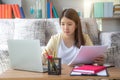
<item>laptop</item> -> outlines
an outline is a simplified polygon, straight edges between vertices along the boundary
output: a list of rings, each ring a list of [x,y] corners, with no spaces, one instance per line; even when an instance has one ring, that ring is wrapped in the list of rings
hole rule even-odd
[[[47,67],[44,67],[42,64],[42,53],[41,55],[42,51],[42,48],[40,46],[40,41],[38,40],[8,40],[8,50],[10,58],[11,63],[11,67],[14,69],[23,70],[31,71],[40,72],[45,72],[47,71]]]

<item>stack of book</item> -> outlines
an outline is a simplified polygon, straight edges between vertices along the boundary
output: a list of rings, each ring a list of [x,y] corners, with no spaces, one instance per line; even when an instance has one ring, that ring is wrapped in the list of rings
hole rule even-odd
[[[0,4],[0,18],[25,18],[25,15],[22,7],[18,7],[20,6],[17,4]]]
[[[114,7],[114,17],[120,17],[120,4],[115,4]]]
[[[79,75],[87,75],[92,76],[90,75],[94,76],[92,75],[97,76],[107,76],[106,67],[105,66],[101,66],[89,65],[84,65],[80,66],[75,66],[72,70],[70,74],[70,75],[74,76]]]

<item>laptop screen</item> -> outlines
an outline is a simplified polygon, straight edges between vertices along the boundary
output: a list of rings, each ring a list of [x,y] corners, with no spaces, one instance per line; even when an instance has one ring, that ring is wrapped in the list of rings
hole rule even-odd
[[[43,72],[42,61],[42,55],[41,57],[42,50],[40,46],[40,41],[38,40],[8,40],[8,46],[9,56],[10,54],[11,67],[14,69],[26,70],[31,71]]]

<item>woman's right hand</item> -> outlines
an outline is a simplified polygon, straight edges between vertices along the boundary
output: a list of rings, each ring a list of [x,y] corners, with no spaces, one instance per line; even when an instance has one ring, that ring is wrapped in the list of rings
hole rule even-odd
[[[52,50],[48,50],[48,52],[45,48],[44,51],[42,52],[43,58],[42,56],[43,65],[44,65],[48,64],[46,63],[48,58],[48,55],[51,56],[53,55],[50,55],[51,51]]]
[[[48,56],[52,56],[52,51],[50,49],[48,50],[45,49],[44,54],[43,54],[45,58],[48,58]]]
[[[95,58],[94,60],[94,64],[103,65],[104,63],[105,58],[104,55],[102,55],[100,56]]]

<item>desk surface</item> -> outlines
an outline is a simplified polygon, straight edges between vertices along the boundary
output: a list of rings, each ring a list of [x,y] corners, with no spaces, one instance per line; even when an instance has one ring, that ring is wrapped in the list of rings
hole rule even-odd
[[[81,79],[94,79],[92,78],[96,79],[100,79],[102,78],[107,79],[105,78],[110,79],[120,79],[120,68],[116,68],[112,67],[113,68],[108,68],[108,70],[109,76],[107,77],[93,76],[71,76],[69,75],[72,68],[73,67],[66,66],[68,65],[63,65],[62,72],[62,74],[60,75],[48,75],[48,73],[40,73],[32,72],[24,71],[14,70],[10,69],[0,75],[0,80],[70,80],[74,79],[72,80]]]

